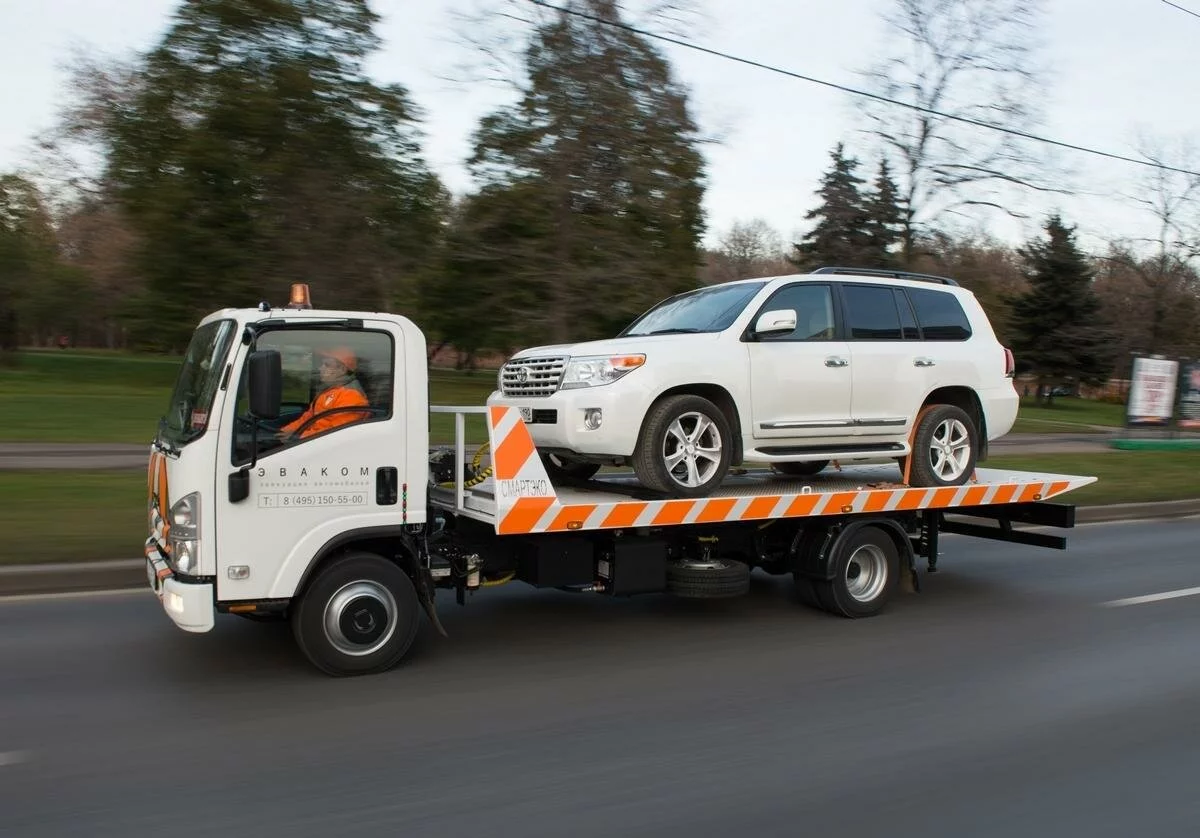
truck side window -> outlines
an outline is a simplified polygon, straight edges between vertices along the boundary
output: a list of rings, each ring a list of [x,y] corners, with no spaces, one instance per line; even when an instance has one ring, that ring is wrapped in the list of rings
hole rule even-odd
[[[281,431],[288,431],[292,435],[284,445],[295,445],[366,422],[386,420],[391,417],[394,386],[394,349],[392,337],[386,332],[290,328],[268,331],[258,337],[257,348],[278,350],[281,354],[283,379],[281,414],[278,420],[259,430],[259,455],[263,456],[281,445],[272,438]],[[233,452],[234,464],[249,461],[251,439],[246,375],[244,369],[238,387]]]
[[[808,283],[798,283],[783,288],[764,304],[759,313],[782,309],[793,309],[796,313],[796,327],[792,332],[762,335],[758,339],[764,342],[833,340],[835,333],[835,319],[831,286]]]

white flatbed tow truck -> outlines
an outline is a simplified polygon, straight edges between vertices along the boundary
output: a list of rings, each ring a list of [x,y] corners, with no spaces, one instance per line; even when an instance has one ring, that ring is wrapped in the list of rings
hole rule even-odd
[[[897,463],[833,467],[816,476],[796,478],[767,469],[737,469],[708,497],[677,499],[646,489],[628,472],[602,472],[589,479],[552,482],[519,409],[506,406],[429,406],[424,334],[407,318],[389,313],[311,311],[304,293],[298,306],[218,311],[200,323],[150,455],[148,478],[149,537],[146,543],[148,582],[169,617],[186,632],[207,633],[222,612],[259,620],[290,620],[298,645],[317,668],[334,676],[384,672],[405,657],[418,630],[422,610],[444,636],[437,612],[437,591],[453,590],[459,605],[474,591],[514,581],[540,588],[618,597],[661,594],[695,598],[735,597],[749,591],[751,571],[792,576],[801,601],[843,617],[868,617],[882,612],[905,578],[918,591],[917,558],[935,572],[941,532],[1061,549],[1066,538],[1015,526],[1074,527],[1074,506],[1055,501],[1095,477],[979,468],[964,486],[909,488]],[[349,347],[368,402],[340,409],[355,420],[304,438],[279,439],[279,428],[298,417],[320,385],[312,382],[325,357],[346,358]],[[431,416],[454,416],[455,444],[429,445]],[[483,415],[489,440],[485,447],[467,446],[465,428],[471,415]]]

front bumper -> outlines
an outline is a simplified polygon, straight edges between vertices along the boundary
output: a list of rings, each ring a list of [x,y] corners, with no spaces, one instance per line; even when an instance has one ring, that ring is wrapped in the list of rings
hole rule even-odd
[[[168,616],[180,629],[195,633],[207,632],[213,629],[215,622],[214,587],[212,583],[184,581],[178,579],[157,547],[151,540],[146,546],[147,575],[148,583]]]
[[[488,405],[522,408],[534,420],[525,426],[539,450],[597,456],[626,457],[634,452],[645,413],[653,399],[653,393],[639,387],[633,379],[599,387],[560,391],[545,397],[504,396],[496,390],[488,400]],[[588,428],[584,421],[588,409],[599,409],[604,417],[601,426],[594,430]],[[545,421],[549,411],[554,411],[554,422]]]

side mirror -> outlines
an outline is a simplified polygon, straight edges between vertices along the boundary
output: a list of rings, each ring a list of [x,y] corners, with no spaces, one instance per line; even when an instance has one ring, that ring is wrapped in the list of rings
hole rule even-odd
[[[282,398],[282,368],[281,353],[277,350],[260,350],[251,353],[248,359],[248,389],[250,414],[256,419],[271,420],[279,418]]]
[[[789,309],[766,311],[758,318],[755,324],[755,334],[759,335],[790,332],[795,330],[797,322],[797,315],[795,310]]]

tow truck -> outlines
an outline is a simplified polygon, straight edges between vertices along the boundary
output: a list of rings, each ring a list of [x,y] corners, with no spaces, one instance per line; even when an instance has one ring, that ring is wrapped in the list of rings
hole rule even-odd
[[[314,667],[333,677],[389,671],[407,656],[425,616],[441,636],[448,636],[438,616],[438,594],[452,595],[460,606],[478,592],[508,583],[609,597],[666,595],[710,600],[747,594],[752,572],[791,576],[800,602],[846,619],[878,616],[900,590],[919,591],[918,558],[935,573],[943,532],[1063,550],[1067,539],[1042,530],[1073,528],[1076,508],[1060,496],[1096,481],[1090,476],[979,468],[966,485],[914,489],[895,462],[842,466],[802,479],[764,468],[737,468],[706,498],[676,499],[646,489],[627,471],[603,471],[587,479],[551,478],[519,408],[501,405],[430,405],[426,336],[404,314],[313,309],[307,285],[295,285],[286,306],[215,310],[198,323],[150,450],[147,477],[148,536],[145,546],[148,585],[178,629],[208,633],[225,614],[260,621],[289,621],[297,645]],[[361,399],[322,414],[306,415],[327,375],[363,394]],[[431,445],[431,420],[454,426],[454,443]],[[483,418],[488,442],[470,447],[465,425]]]

